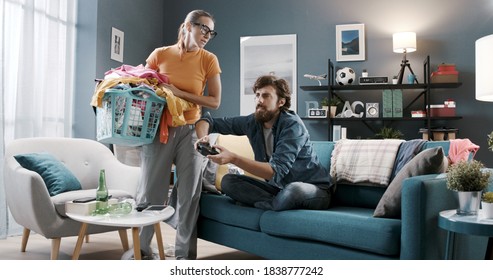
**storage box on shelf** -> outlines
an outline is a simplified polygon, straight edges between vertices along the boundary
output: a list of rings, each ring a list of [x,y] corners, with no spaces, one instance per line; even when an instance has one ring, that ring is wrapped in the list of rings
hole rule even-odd
[[[448,140],[456,139],[458,131],[458,129],[454,128],[433,128],[429,129],[423,128],[418,131],[423,134],[422,135],[422,139],[425,140],[441,141]]]
[[[431,83],[458,83],[458,74],[459,74],[455,67],[455,64],[442,64],[438,66],[438,70],[431,73],[431,75],[430,79]]]
[[[427,108],[430,115],[430,117],[455,117],[456,115],[456,105],[454,101],[450,100],[446,100],[443,104],[430,104]]]

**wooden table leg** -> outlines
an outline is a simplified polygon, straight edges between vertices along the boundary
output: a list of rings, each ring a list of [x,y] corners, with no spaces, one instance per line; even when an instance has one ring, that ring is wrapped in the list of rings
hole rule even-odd
[[[159,222],[155,224],[154,225],[154,229],[158,246],[159,255],[161,260],[164,260],[165,258],[164,248],[163,243],[162,237],[161,230]]]
[[[134,259],[136,260],[140,260],[142,259],[141,252],[140,244],[139,231],[140,228],[138,227],[133,227],[132,229],[132,233],[134,252]]]
[[[79,233],[76,245],[73,253],[72,260],[78,260],[80,254],[82,243],[83,243],[87,228],[88,224],[86,223],[81,223],[81,227]]]
[[[26,250],[27,243],[30,235],[30,230],[26,228],[24,228],[23,231],[21,247],[21,252],[25,252]]]
[[[126,229],[122,229],[118,230],[120,238],[123,248],[124,252],[125,252],[130,249],[129,248],[128,238]]]

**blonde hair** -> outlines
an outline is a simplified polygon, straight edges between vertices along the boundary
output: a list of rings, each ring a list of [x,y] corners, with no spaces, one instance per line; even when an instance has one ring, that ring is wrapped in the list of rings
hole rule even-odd
[[[189,22],[197,22],[200,17],[206,17],[210,18],[214,23],[214,19],[213,16],[209,13],[203,10],[193,10],[187,15],[184,21],[180,26],[178,30],[178,39],[177,44],[180,51],[180,54],[183,55],[186,51],[186,41],[185,43],[186,37],[186,23]]]

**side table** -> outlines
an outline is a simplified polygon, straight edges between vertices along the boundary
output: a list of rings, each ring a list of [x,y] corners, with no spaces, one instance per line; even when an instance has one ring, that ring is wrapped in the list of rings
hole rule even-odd
[[[82,223],[72,258],[74,260],[78,260],[84,237],[86,234],[87,225],[90,224],[118,227],[128,227],[132,228],[132,233],[134,252],[134,256],[136,260],[142,259],[139,235],[139,231],[140,227],[151,225],[154,225],[154,228],[159,251],[160,259],[165,259],[164,249],[161,232],[160,222],[167,219],[172,216],[175,211],[173,207],[169,206],[164,209],[159,211],[146,211],[138,212],[134,210],[133,212],[127,215],[120,216],[102,215],[96,216],[73,214],[75,213],[66,213],[72,219]]]
[[[480,209],[478,215],[472,215],[468,216],[456,214],[456,209],[452,210],[447,210],[439,212],[438,223],[439,227],[447,231],[447,235],[445,253],[445,259],[452,259],[454,250],[455,233],[483,236],[489,236],[487,248],[485,255],[485,259],[491,259],[493,251],[493,219],[484,219]]]

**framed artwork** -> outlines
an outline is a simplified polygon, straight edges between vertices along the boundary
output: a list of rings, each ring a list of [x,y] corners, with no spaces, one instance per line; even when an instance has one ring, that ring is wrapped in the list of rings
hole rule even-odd
[[[365,41],[364,24],[350,24],[346,25],[336,25],[336,61],[360,61],[365,60]]]
[[[240,115],[249,115],[255,111],[254,93],[252,88],[258,76],[271,74],[284,79],[288,82],[291,92],[291,105],[290,110],[297,111],[297,92],[296,69],[297,69],[296,44],[297,36],[293,35],[252,36],[240,37]]]
[[[112,32],[110,45],[111,51],[111,59],[123,63],[123,59],[124,41],[124,35],[123,31],[121,31],[113,27],[112,28]]]

